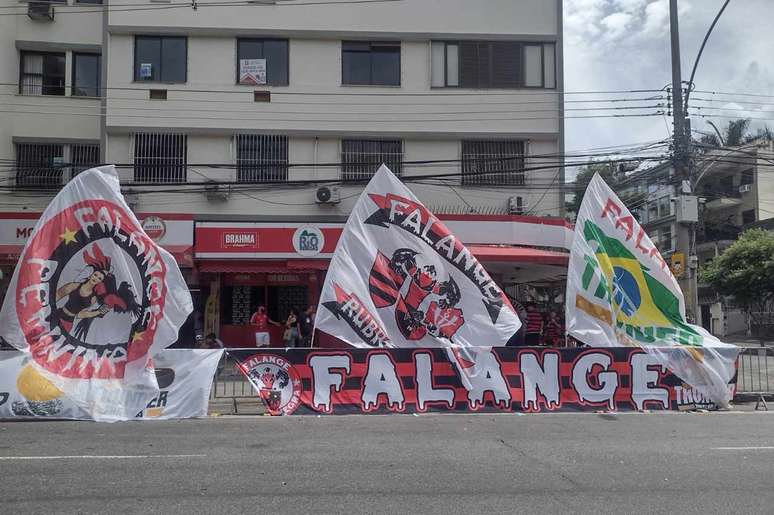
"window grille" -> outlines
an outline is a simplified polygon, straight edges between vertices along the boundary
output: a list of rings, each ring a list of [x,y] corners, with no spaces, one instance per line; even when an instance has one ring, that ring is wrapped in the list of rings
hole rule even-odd
[[[402,175],[403,151],[402,140],[342,140],[342,180],[369,180],[383,163],[387,165],[394,174],[398,176]]]
[[[53,187],[59,186],[63,183],[64,169],[64,144],[25,144],[16,145],[17,161],[16,184],[20,186]]]
[[[525,141],[503,140],[481,141],[462,141],[462,185],[505,185],[520,186],[525,184],[524,160],[525,148]]]
[[[98,144],[75,144],[71,146],[71,177],[74,177],[81,172],[99,165],[100,161],[100,149]]]
[[[187,136],[183,134],[151,133],[136,133],[134,140],[134,163],[135,167],[134,176],[135,181],[157,183],[183,182],[187,180]]]
[[[237,181],[250,183],[271,182],[280,182],[287,181],[288,175],[288,136],[274,135],[238,134],[236,138],[237,164]]]

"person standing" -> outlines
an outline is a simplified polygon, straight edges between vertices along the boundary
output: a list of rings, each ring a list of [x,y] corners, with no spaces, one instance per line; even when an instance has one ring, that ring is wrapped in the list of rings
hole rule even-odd
[[[286,347],[295,347],[298,345],[300,337],[299,321],[298,310],[295,308],[291,308],[287,318],[286,319],[284,325],[283,342]]]
[[[303,347],[311,347],[313,333],[315,313],[315,306],[308,306],[304,313],[299,317],[299,327]]]
[[[250,319],[250,325],[254,328],[256,347],[270,346],[270,337],[268,325],[271,324],[277,326],[282,325],[270,319],[266,313],[266,310],[264,306],[260,305]]]
[[[563,336],[562,326],[557,314],[555,311],[551,311],[545,323],[545,328],[547,344],[551,346],[558,347],[563,346],[561,340]]]
[[[534,303],[529,303],[527,306],[527,317],[526,344],[529,346],[536,346],[540,345],[544,327],[544,319]]]

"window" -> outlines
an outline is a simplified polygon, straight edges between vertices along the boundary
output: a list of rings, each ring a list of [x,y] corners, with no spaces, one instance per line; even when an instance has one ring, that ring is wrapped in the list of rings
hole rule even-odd
[[[742,224],[744,225],[754,223],[756,220],[756,216],[755,209],[750,209],[752,210],[747,210],[742,212]]]
[[[237,180],[241,182],[271,182],[286,181],[288,174],[288,136],[271,135],[237,134],[236,138],[237,160]]]
[[[64,173],[64,145],[60,144],[16,144],[16,184],[20,186],[58,186],[62,184]]]
[[[74,177],[81,172],[99,165],[100,161],[100,149],[98,144],[77,144],[71,146],[71,175]]]
[[[74,96],[81,96],[98,97],[100,94],[100,55],[94,54],[85,54],[73,53],[72,94]]]
[[[402,170],[403,148],[401,140],[342,140],[342,179],[347,180],[369,180],[383,163],[387,165],[393,173],[400,177]]]
[[[135,36],[135,64],[134,77],[135,81],[178,83],[184,83],[187,79],[187,38],[180,37]]]
[[[139,182],[152,182],[156,183],[175,182],[182,182],[186,180],[187,174],[187,136],[182,134],[150,133],[136,133],[134,139],[134,148],[135,180]]]
[[[669,252],[673,250],[672,235],[671,227],[660,230],[660,244],[658,245],[660,252]]]
[[[258,39],[237,39],[237,83],[256,85],[263,84],[275,86],[287,86],[289,82],[288,77],[289,62],[288,40]],[[255,65],[262,65],[263,73],[256,73]],[[262,66],[257,66],[257,70],[260,72]],[[258,59],[258,63],[250,62]]]
[[[524,185],[525,181],[524,166],[525,142],[516,140],[495,140],[489,141],[475,140],[475,141],[462,141],[462,185],[490,185],[494,184],[501,185]]]
[[[56,95],[61,96],[65,95],[65,53],[53,53],[33,52],[21,51],[19,91],[21,95]]]
[[[478,41],[445,42],[433,41],[431,48],[431,86],[437,87],[494,88],[513,88],[530,87],[551,89],[556,87],[555,54],[555,45],[551,43],[524,43],[508,41],[490,42]]]
[[[60,143],[22,143],[16,145],[16,185],[23,186],[54,187],[59,186],[82,171],[95,166],[99,164],[99,145],[90,143],[65,145]]]
[[[671,202],[669,197],[661,197],[658,202],[658,214],[659,218],[662,218],[670,216],[671,206]]]
[[[342,83],[346,85],[374,85],[399,86],[401,82],[401,73],[400,58],[401,48],[400,43],[354,42],[343,41],[342,46]]]
[[[750,169],[751,170],[746,170],[742,172],[741,180],[740,185],[749,185],[754,184],[754,170]]]

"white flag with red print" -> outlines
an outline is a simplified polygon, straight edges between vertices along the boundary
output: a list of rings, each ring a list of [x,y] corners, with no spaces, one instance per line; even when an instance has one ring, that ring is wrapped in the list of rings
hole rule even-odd
[[[521,327],[520,320],[504,293],[474,256],[392,173],[386,166],[382,165],[356,203],[339,241],[326,278],[317,312],[316,329],[357,347],[395,347],[504,346]]]
[[[121,194],[118,177],[113,165],[82,172],[65,186],[44,211],[24,249],[8,288],[0,316],[0,336],[13,346],[29,354],[40,384],[27,386],[46,392],[58,390],[97,421],[133,420],[159,392],[151,357],[177,340],[179,329],[192,310],[191,296],[174,258],[147,236]]]

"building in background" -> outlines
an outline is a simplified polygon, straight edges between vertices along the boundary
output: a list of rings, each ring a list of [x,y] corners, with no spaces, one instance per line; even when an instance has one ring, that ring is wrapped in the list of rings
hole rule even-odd
[[[767,220],[774,218],[774,177],[770,172],[774,156],[774,142],[761,140],[739,147],[707,151],[696,157],[696,192],[699,198],[700,221],[696,233],[695,250],[699,268],[717,257],[736,240],[743,230],[750,227],[769,226]],[[677,216],[675,202],[679,195],[680,181],[676,179],[670,162],[638,170],[627,177],[620,196],[630,199],[629,206],[668,262],[677,248]],[[699,323],[715,335],[723,337],[746,332],[747,326],[745,315],[735,304],[733,298],[724,298],[707,285],[699,284]],[[687,265],[685,257],[682,262]]]
[[[504,286],[561,277],[569,233],[564,221],[544,218],[563,216],[563,149],[562,0],[444,1],[442,17],[435,0],[305,5],[269,2],[213,7],[174,6],[138,0],[125,0],[109,11],[99,0],[69,0],[60,2],[31,2],[15,16],[0,16],[0,92],[7,107],[0,123],[0,248],[7,276],[34,222],[58,187],[94,163],[117,163],[128,200],[148,231],[176,255],[192,288],[199,293],[201,320],[192,323],[221,332],[221,338],[242,345],[247,317],[258,304],[266,304],[273,319],[282,319],[290,307],[314,303],[341,227],[363,186],[382,161],[388,164],[431,210],[450,222]]]

